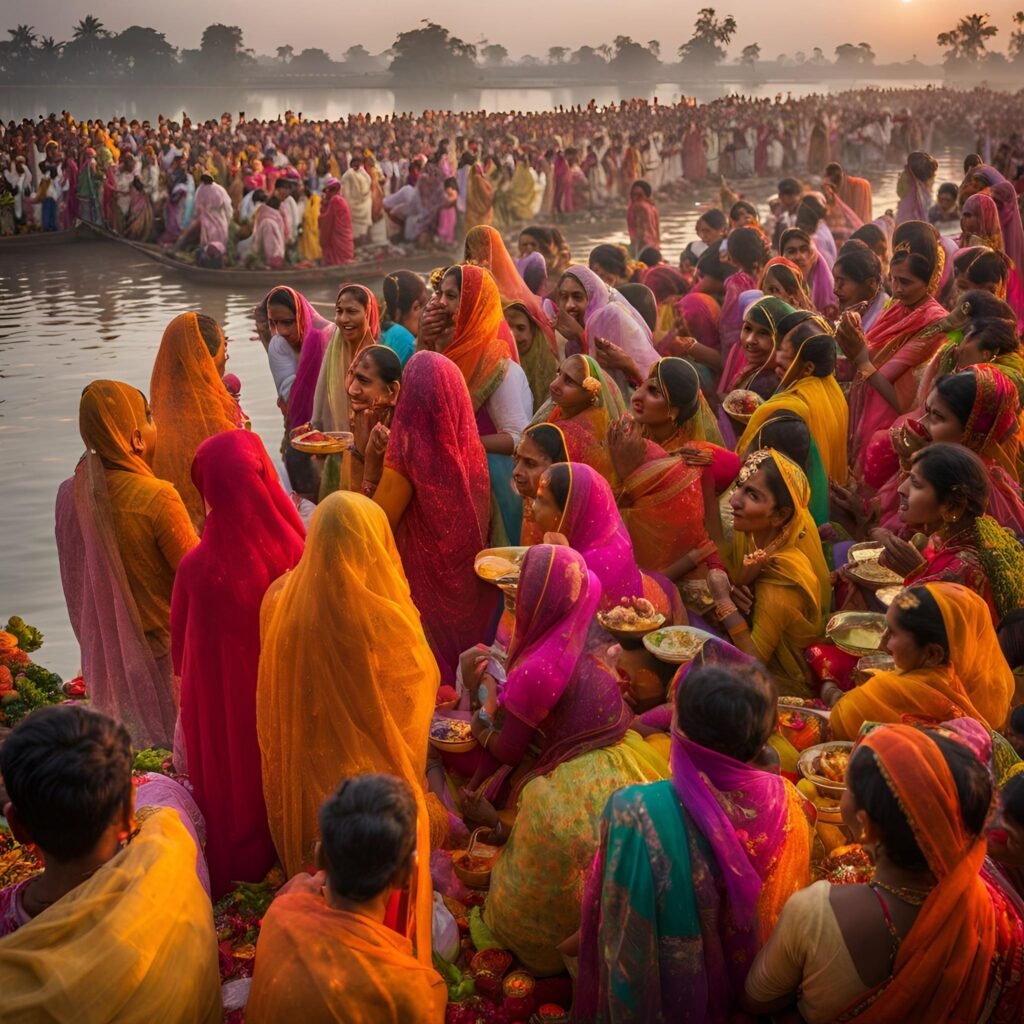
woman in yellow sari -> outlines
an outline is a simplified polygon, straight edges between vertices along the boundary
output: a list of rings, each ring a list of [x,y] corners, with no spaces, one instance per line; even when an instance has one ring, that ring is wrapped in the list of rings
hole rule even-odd
[[[156,450],[153,467],[156,476],[173,484],[184,502],[197,532],[201,531],[205,518],[202,500],[191,479],[191,466],[198,447],[207,438],[239,426],[238,405],[224,387],[222,379],[227,361],[227,344],[219,325],[210,317],[192,312],[178,315],[165,329],[153,368],[150,389],[153,416],[159,430],[160,442]]]
[[[314,514],[301,562],[268,590],[261,609],[261,649],[257,693],[257,727],[262,759],[263,785],[272,837],[287,874],[294,875],[310,863],[312,847],[319,835],[318,814],[321,804],[343,778],[369,772],[390,772],[406,779],[416,796],[418,812],[417,848],[429,850],[429,822],[423,791],[428,731],[439,681],[438,667],[428,647],[384,512],[367,497],[339,491],[322,501]],[[430,962],[431,886],[424,855],[411,888],[409,937],[417,937],[420,962]]]
[[[783,319],[779,326],[780,341],[776,354],[776,363],[785,372],[777,392],[755,411],[737,445],[737,453],[744,453],[765,422],[781,411],[792,411],[806,423],[817,448],[827,477],[842,485],[848,478],[847,452],[848,408],[846,399],[835,377],[836,353],[835,342],[826,323],[814,313],[799,310]]]
[[[734,514],[734,534],[730,569],[732,580],[722,570],[710,570],[709,583],[717,617],[738,649],[762,661],[777,679],[781,694],[808,695],[808,671],[803,652],[821,633],[831,601],[831,583],[817,529],[809,511],[810,486],[804,473],[793,461],[773,449],[761,449],[748,456],[738,477],[738,486],[729,501]]]
[[[895,671],[876,671],[866,683],[841,696],[834,684],[825,684],[823,698],[834,701],[829,728],[835,738],[854,740],[865,722],[896,723],[909,720],[936,723],[969,716],[991,729],[1001,728],[1008,714],[1015,686],[1013,674],[1001,651],[986,602],[967,587],[952,583],[932,583],[903,590],[887,611],[887,647],[895,662]]]
[[[11,801],[4,810],[20,841],[34,844],[44,861],[44,871],[0,893],[0,984],[3,1021],[97,1024],[160,1021],[170,1024],[217,1024],[222,1018],[217,945],[210,901],[197,874],[197,841],[182,817],[184,790],[165,778],[133,786],[131,742],[125,729],[107,717],[76,705],[39,708],[14,729],[0,753],[0,764]],[[165,795],[152,804],[140,807],[151,784]]]
[[[322,254],[319,235],[319,218],[321,207],[320,195],[311,192],[307,197],[301,227],[301,232],[298,244],[298,253],[301,260],[311,262],[318,262]]]

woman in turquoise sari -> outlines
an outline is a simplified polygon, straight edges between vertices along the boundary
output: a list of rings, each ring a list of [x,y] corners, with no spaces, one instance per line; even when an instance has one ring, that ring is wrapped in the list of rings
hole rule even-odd
[[[708,667],[689,674],[676,691],[676,721],[671,740],[671,780],[624,788],[611,796],[602,816],[600,846],[584,895],[574,1021],[658,1024],[670,1021],[725,1021],[735,1012],[748,968],[791,894],[808,884],[811,832],[798,792],[779,776],[753,767],[776,723],[776,692],[769,676],[756,666],[741,668]]]

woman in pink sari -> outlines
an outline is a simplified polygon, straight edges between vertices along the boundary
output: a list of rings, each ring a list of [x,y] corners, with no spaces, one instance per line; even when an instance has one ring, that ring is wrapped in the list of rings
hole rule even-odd
[[[412,356],[403,373],[403,386],[389,435],[380,426],[373,429],[388,439],[383,473],[376,488],[369,464],[364,472],[364,493],[369,493],[388,515],[415,604],[422,618],[425,634],[440,667],[443,683],[453,682],[460,654],[493,633],[497,596],[495,590],[476,576],[473,565],[476,554],[489,545],[490,485],[486,453],[481,443],[466,383],[457,365],[441,353],[419,352]]]
[[[515,628],[507,663],[507,681],[497,700],[492,726],[482,726],[478,715],[474,725],[488,758],[506,774],[522,759],[532,741],[541,747],[539,757],[514,779],[515,823],[510,833],[488,801],[472,800],[473,820],[492,827],[492,842],[508,842],[492,873],[483,919],[503,947],[511,949],[534,974],[547,975],[563,972],[565,964],[557,946],[577,930],[585,875],[596,851],[598,818],[607,795],[620,787],[665,778],[668,766],[662,758],[629,727],[633,716],[624,703],[615,674],[602,662],[600,634],[590,628],[602,599],[600,583],[579,553],[565,546],[540,545],[530,549],[523,562],[516,602]]]
[[[171,611],[172,656],[175,674],[181,681],[180,718],[185,757],[176,767],[188,770],[196,800],[208,824],[207,857],[214,901],[230,889],[234,882],[260,882],[276,861],[264,803],[256,725],[256,689],[260,644],[260,606],[268,586],[297,564],[302,555],[305,530],[258,436],[245,430],[210,437],[197,449],[191,477],[209,510],[201,543],[182,560],[175,582]]]
[[[801,228],[790,228],[783,233],[780,240],[781,255],[797,267],[802,275],[815,310],[827,317],[838,308],[834,291],[834,277],[826,260],[822,257],[810,235]]]
[[[324,184],[322,206],[318,221],[319,234],[321,247],[321,261],[323,265],[340,265],[351,262],[354,258],[354,240],[351,213],[347,202],[341,194],[341,183],[337,178],[329,177]]]
[[[545,536],[554,535],[585,556],[588,568],[600,579],[603,595],[601,608],[606,611],[627,600],[645,597],[671,622],[686,622],[676,587],[660,574],[641,571],[636,561],[632,540],[616,504],[611,487],[598,471],[582,463],[560,463],[551,466],[542,476],[532,512],[537,525]],[[655,453],[658,446],[650,445]]]
[[[1018,259],[1024,258],[1024,246],[1021,246],[1017,259],[1008,252],[1001,219],[1001,213],[996,201],[990,194],[976,193],[964,201],[961,211],[962,234],[959,242],[961,250],[980,245],[1004,254],[1009,263],[1007,277],[1006,300],[1017,316],[1019,325],[1024,326],[1024,280],[1021,273],[1024,266]],[[1016,228],[1011,218],[1007,219],[1012,231]]]
[[[770,932],[789,896],[809,883],[811,832],[798,791],[780,776],[754,766],[774,726],[776,695],[772,680],[759,668],[705,667],[687,676],[676,692],[676,723],[671,736],[671,780],[627,788],[610,795],[602,817],[600,843],[583,899],[579,968],[572,1019],[579,1022],[727,1021],[737,1013],[744,980],[759,947]]]
[[[894,300],[878,318],[865,337],[857,312],[844,312],[836,335],[838,343],[858,372],[850,391],[849,452],[851,463],[860,471],[867,443],[877,431],[888,429],[899,416],[913,408],[917,387],[917,371],[928,363],[947,338],[940,324],[948,312],[934,297],[942,275],[945,259],[936,231],[929,223],[913,221],[899,225],[894,234],[894,251],[890,267]]]

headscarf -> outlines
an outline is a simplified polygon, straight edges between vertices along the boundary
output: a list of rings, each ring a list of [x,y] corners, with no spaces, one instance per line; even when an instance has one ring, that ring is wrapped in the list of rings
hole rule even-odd
[[[564,272],[562,276],[572,276],[580,285],[588,297],[583,319],[585,327],[596,312],[613,302],[623,307],[649,339],[651,331],[640,314],[617,290],[606,285],[597,274],[582,264],[572,264]]]
[[[971,701],[992,728],[1001,728],[1007,716],[1015,688],[1014,677],[999,645],[987,603],[980,595],[962,585],[948,582],[937,582],[924,585],[938,606],[943,619],[951,660]]]
[[[809,510],[810,486],[804,471],[792,460],[774,449],[760,449],[747,456],[740,474],[740,484],[746,479],[744,473],[753,474],[764,461],[772,460],[782,479],[793,505],[793,514],[784,528],[781,543],[772,553],[758,578],[778,585],[796,587],[803,592],[815,613],[807,616],[808,625],[820,632],[831,604],[832,586],[818,531]],[[736,530],[733,537],[732,563],[734,571],[739,571],[746,556],[752,555],[756,546],[752,536]]]
[[[530,385],[535,407],[539,409],[549,397],[549,385],[558,373],[559,365],[557,357],[548,344],[541,325],[527,306],[519,302],[511,302],[504,307],[505,314],[515,311],[527,317],[533,329],[533,340],[528,350],[520,353],[520,363]]]
[[[687,378],[693,379],[697,387],[698,402],[696,412],[677,428],[674,434],[661,444],[665,451],[671,453],[692,442],[706,442],[720,446],[724,443],[714,415],[703,393],[699,373],[693,363],[681,357],[669,356],[659,360],[649,371],[649,375],[656,380],[659,392],[671,408],[677,405],[677,400],[670,392],[669,384],[674,377],[677,382]]]
[[[205,516],[202,502],[191,478],[192,461],[199,446],[207,438],[237,427],[237,405],[225,388],[201,333],[196,313],[184,313],[173,319],[164,332],[153,368],[150,390],[152,411],[158,430],[159,441],[156,448],[153,470],[156,476],[174,484],[182,498],[197,530],[201,531]]]
[[[507,371],[508,344],[498,335],[504,321],[499,290],[493,277],[480,267],[465,265],[459,268],[461,275],[460,303],[456,316],[452,340],[444,350],[444,356],[456,365],[461,373],[469,391],[474,412],[481,408],[501,384]]]
[[[515,261],[516,269],[529,289],[540,298],[542,294],[547,278],[547,265],[542,253],[533,251],[525,256]]]
[[[259,609],[268,586],[299,563],[306,529],[281,485],[260,437],[244,429],[214,436],[201,444],[192,466],[192,479],[209,510],[201,543],[184,558],[176,575],[172,609],[172,655],[175,673],[181,680],[181,719],[188,771],[197,802],[210,827],[205,852],[210,868],[214,900],[239,881],[260,882],[275,860],[263,796],[256,728],[256,685],[260,646]]]
[[[538,545],[527,552],[522,565],[516,599],[515,625],[507,660],[507,681],[501,696],[502,706],[536,729],[562,697],[584,651],[590,626],[602,599],[602,588],[598,577],[585,560],[585,556],[571,547]]]
[[[586,321],[586,340],[589,354],[596,355],[596,341],[600,338],[610,341],[621,349],[637,366],[642,377],[646,378],[652,367],[659,359],[659,355],[653,344],[649,327],[628,311],[622,303],[610,302],[592,314]]]
[[[298,367],[288,400],[288,427],[293,429],[309,422],[312,418],[314,394],[326,350],[335,329],[334,324],[320,315],[303,295],[289,286],[279,285],[270,290],[261,304],[265,314],[271,297],[276,291],[285,291],[291,296],[295,309],[297,330],[301,340],[300,345]]]
[[[657,265],[647,270],[643,275],[642,283],[650,289],[659,305],[665,302],[673,295],[681,297],[687,294],[690,288],[682,274],[670,266],[664,265]]]
[[[728,898],[729,918],[735,931],[723,929],[723,943],[726,948],[726,963],[713,969],[707,985],[711,991],[725,991],[729,983],[741,986],[760,944],[761,934],[758,919],[758,902],[764,882],[787,837],[789,802],[783,777],[759,769],[695,743],[676,726],[672,727],[670,762],[674,790],[687,815],[710,846],[711,853],[720,870]]]
[[[973,837],[966,832],[956,783],[940,748],[924,731],[898,723],[871,731],[860,744],[873,752],[890,791],[898,803],[937,882],[898,949],[892,975],[851,1009],[862,1024],[879,1024],[893,1020],[974,1021],[980,1018],[990,992],[991,975],[999,931],[991,893],[980,875],[987,851],[985,833]]]
[[[762,271],[758,286],[761,290],[765,292],[765,278],[772,269],[783,268],[789,271],[794,278],[800,294],[804,301],[800,308],[814,310],[814,304],[802,272],[798,266],[787,258],[776,256],[767,262]]]
[[[154,657],[131,589],[115,531],[106,470],[114,470],[146,478],[159,488],[149,465],[129,447],[132,434],[146,425],[146,400],[140,391],[120,382],[101,380],[90,383],[82,393],[79,411],[80,432],[87,449],[72,478],[61,485],[56,503],[56,536],[62,583],[71,623],[81,647],[81,663],[93,707],[124,722],[137,746],[169,746],[173,738],[177,709],[167,660]]]
[[[776,297],[768,295],[757,298],[744,308],[742,319],[771,332],[772,336],[772,350],[767,360],[755,370],[746,361],[746,356],[741,345],[737,344],[733,349],[732,372],[723,371],[722,389],[727,391],[742,386],[739,382],[751,372],[757,373],[772,365],[775,352],[781,339],[778,326],[784,318],[795,311],[791,305]],[[761,292],[754,292],[759,296]]]
[[[607,610],[628,598],[637,598],[644,595],[643,579],[635,558],[632,541],[615,503],[615,497],[608,483],[597,470],[585,463],[566,463],[569,479],[569,488],[561,518],[555,531],[564,534],[570,545],[586,559],[587,566],[600,580],[603,597],[602,609]]]
[[[972,374],[976,379],[976,395],[964,429],[963,445],[996,464],[1012,476],[1016,476],[1021,441],[1019,428],[1020,402],[1016,387],[998,367],[989,363],[971,365],[962,372]]]
[[[551,351],[557,353],[554,331],[548,318],[544,315],[539,298],[528,288],[519,273],[499,232],[489,225],[478,225],[467,233],[465,241],[466,258],[475,264],[479,263],[489,272],[496,282],[502,304],[517,303],[527,309],[532,320],[541,331]]]
[[[353,290],[363,295],[366,300],[366,324],[363,336],[353,348],[341,330],[335,326],[330,341],[325,351],[316,383],[312,409],[312,421],[325,431],[344,431],[350,429],[350,404],[347,389],[347,373],[356,357],[364,348],[377,343],[380,333],[380,320],[378,303],[375,295],[365,286],[346,282],[339,288],[338,297],[345,291]]]
[[[261,610],[261,653],[257,694],[257,722],[267,809],[273,840],[289,877],[307,866],[311,844],[319,837],[318,810],[343,777],[385,771],[403,777],[416,795],[419,863],[411,888],[410,920],[420,962],[430,963],[431,882],[428,868],[429,822],[422,788],[426,763],[427,737],[439,679],[384,511],[361,495],[338,491],[321,502],[313,516],[305,551],[297,566],[268,590]],[[315,713],[311,713],[310,694],[315,694]]]
[[[961,213],[977,215],[981,223],[980,231],[970,236],[961,235],[961,246],[966,247],[973,245],[972,238],[978,238],[984,246],[997,251],[1003,251],[1003,237],[998,208],[993,198],[986,193],[977,193],[965,200]]]
[[[396,541],[416,605],[423,616],[427,636],[446,680],[453,679],[460,654],[486,634],[494,605],[495,591],[476,576],[473,566],[475,555],[489,544],[490,486],[486,454],[481,444],[468,392],[457,365],[439,353],[417,352],[410,359],[403,373],[403,388],[395,410],[385,461],[386,468],[401,475],[412,487],[412,497],[396,529]]]

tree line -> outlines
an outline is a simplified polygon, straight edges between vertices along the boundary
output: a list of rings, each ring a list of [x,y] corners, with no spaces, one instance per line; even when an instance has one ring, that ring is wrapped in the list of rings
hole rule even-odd
[[[711,72],[726,61],[738,27],[735,18],[709,7],[698,10],[691,37],[677,49],[674,62],[656,39],[641,43],[624,34],[600,46],[550,47],[545,54],[512,60],[506,46],[483,39],[471,44],[432,20],[424,19],[419,26],[399,33],[391,47],[375,56],[360,45],[349,46],[340,62],[320,47],[297,51],[290,45],[278,46],[275,55],[259,57],[245,45],[242,27],[217,24],[207,26],[196,49],[175,47],[157,29],[136,25],[114,32],[93,15],[86,15],[73,27],[71,40],[58,42],[53,36],[41,36],[27,23],[8,29],[8,39],[0,41],[0,77],[8,81],[73,82],[83,84],[125,81],[142,83],[243,81],[254,78],[388,74],[398,83],[419,81],[427,74],[432,82],[453,83],[471,81],[483,71],[547,69],[553,77],[586,78],[609,72],[619,80],[649,81],[677,71],[685,77]],[[955,71],[1024,61],[1024,11],[1013,17],[1007,56],[987,50],[998,29],[985,14],[967,15],[936,40],[944,52],[946,65]],[[876,56],[869,42],[839,44],[831,61],[820,47],[810,53],[779,54],[774,60],[775,70],[805,66],[859,74],[875,66]],[[760,44],[746,45],[732,61],[753,78],[765,64]]]

